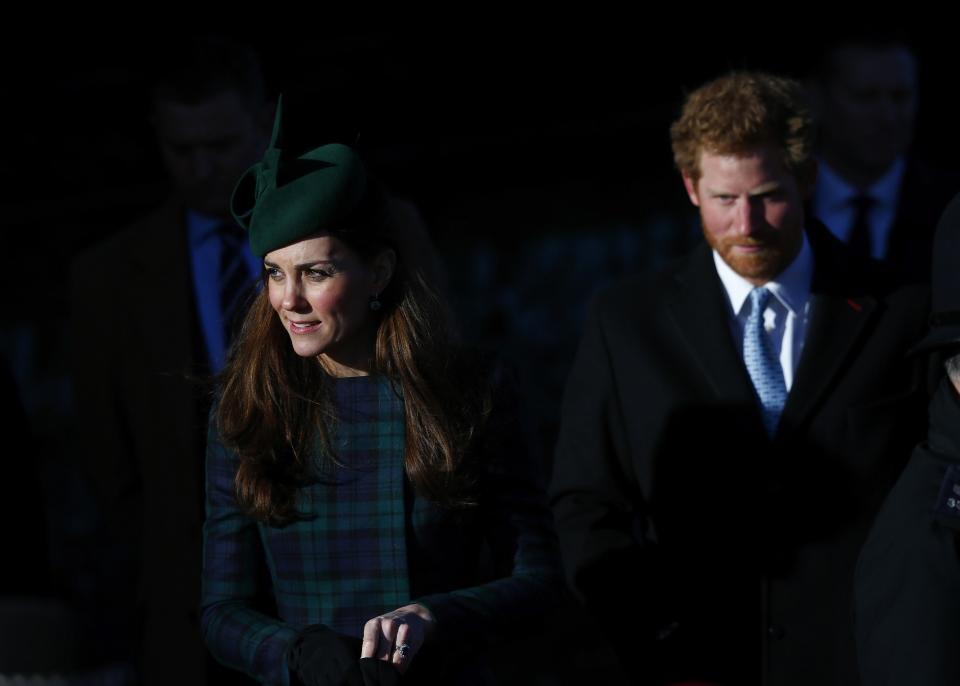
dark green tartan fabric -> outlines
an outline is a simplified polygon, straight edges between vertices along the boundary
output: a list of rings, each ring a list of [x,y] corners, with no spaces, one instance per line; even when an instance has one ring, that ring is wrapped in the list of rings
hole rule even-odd
[[[335,381],[340,420],[334,440],[339,465],[319,472],[316,482],[301,491],[298,505],[310,518],[279,529],[252,521],[237,505],[233,484],[239,458],[221,443],[212,423],[208,438],[207,467],[207,518],[204,528],[204,560],[201,621],[206,642],[217,659],[268,684],[288,684],[284,653],[298,631],[309,624],[324,624],[341,633],[360,637],[365,621],[414,601],[426,605],[437,617],[437,634],[445,642],[478,644],[512,624],[515,628],[542,615],[555,602],[560,586],[555,544],[547,510],[520,432],[514,396],[490,420],[481,449],[478,507],[467,513],[444,510],[420,498],[405,498],[403,403],[385,378],[360,377]],[[257,602],[267,589],[254,570],[266,560],[278,617],[257,610]],[[494,570],[490,579],[478,577],[478,558],[484,541],[492,552]]]

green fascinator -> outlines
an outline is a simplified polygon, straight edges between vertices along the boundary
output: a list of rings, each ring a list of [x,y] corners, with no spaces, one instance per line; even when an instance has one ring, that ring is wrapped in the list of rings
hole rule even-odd
[[[246,171],[234,189],[231,201],[231,211],[236,221],[248,231],[252,252],[260,258],[276,249],[320,232],[351,230],[368,193],[369,181],[361,159],[350,146],[333,142],[310,148],[311,131],[319,128],[319,123],[305,114],[314,108],[297,109],[296,98],[281,96],[278,104],[270,145],[263,159]]]

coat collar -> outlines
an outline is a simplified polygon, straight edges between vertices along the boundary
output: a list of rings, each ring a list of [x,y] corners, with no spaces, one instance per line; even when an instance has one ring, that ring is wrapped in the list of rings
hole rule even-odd
[[[811,317],[803,352],[781,422],[781,429],[789,430],[803,424],[832,386],[844,368],[850,364],[861,340],[878,311],[878,301],[869,291],[869,280],[856,259],[824,226],[814,219],[808,222],[808,234],[814,254],[814,275],[811,291]]]
[[[866,281],[858,281],[857,270],[851,271],[851,258],[844,246],[814,219],[807,219],[807,234],[813,253],[814,271],[811,289],[811,318],[804,349],[782,418],[778,435],[787,434],[804,423],[820,402],[850,359],[878,308],[877,300],[868,293]],[[758,406],[752,384],[730,334],[723,287],[714,265],[711,249],[702,243],[674,276],[674,288],[667,296],[667,308],[693,358],[700,366],[704,379],[716,396],[727,402],[754,407]],[[758,408],[755,416],[759,425],[761,415]]]
[[[134,270],[131,278],[136,279],[134,308],[141,348],[148,357],[151,367],[169,374],[195,374],[203,368],[204,363],[198,365],[195,325],[196,317],[185,222],[185,209],[178,203],[171,201],[164,205],[142,223],[140,235],[142,248],[136,252],[131,265]]]
[[[752,384],[732,339],[727,316],[728,306],[723,286],[713,263],[712,252],[706,244],[702,244],[692,253],[682,269],[674,275],[673,289],[666,294],[667,309],[692,357],[700,367],[705,381],[714,394],[725,401],[752,407],[756,405]],[[760,414],[758,409],[756,421],[760,422]]]

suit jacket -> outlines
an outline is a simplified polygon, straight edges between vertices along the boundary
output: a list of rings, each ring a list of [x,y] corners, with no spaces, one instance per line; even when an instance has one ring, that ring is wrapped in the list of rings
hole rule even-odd
[[[934,233],[940,217],[949,202],[960,189],[960,176],[955,172],[948,173],[933,167],[914,157],[907,160],[897,211],[888,242],[886,260],[904,279],[913,282],[929,283],[930,275]]]
[[[857,646],[864,686],[935,686],[960,683],[960,398],[946,378],[931,404],[929,440],[917,447],[876,519],[858,562],[855,585]]]
[[[754,389],[729,332],[727,301],[706,244],[650,281],[632,281],[603,293],[595,304],[566,389],[551,494],[568,579],[618,647],[625,667],[637,681],[704,679],[733,684],[856,684],[851,606],[853,564],[869,523],[921,428],[926,394],[924,368],[903,355],[924,331],[927,301],[922,287],[899,288],[872,262],[859,262],[818,222],[807,222],[814,261],[811,319],[803,352],[776,437],[771,441],[764,432]]]
[[[915,283],[929,283],[930,275],[934,232],[942,212],[960,188],[960,176],[955,172],[950,172],[931,166],[915,156],[908,156],[901,184],[896,212],[888,239],[884,261],[905,281]]]
[[[111,540],[105,548],[116,556],[101,583],[117,585],[105,601],[114,604],[139,631],[136,639],[144,684],[203,684],[205,650],[199,634],[198,611],[202,509],[203,387],[187,378],[205,370],[205,355],[198,336],[183,209],[172,201],[136,224],[86,252],[75,261],[71,285],[71,329],[77,412],[76,450],[98,498]],[[129,586],[130,577],[139,579],[135,589]]]

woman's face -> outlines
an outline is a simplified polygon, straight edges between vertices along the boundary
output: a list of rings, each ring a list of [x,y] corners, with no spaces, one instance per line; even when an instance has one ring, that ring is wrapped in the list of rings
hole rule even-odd
[[[335,237],[324,235],[303,240],[268,253],[264,258],[269,300],[290,338],[295,352],[301,357],[318,357],[330,373],[340,377],[367,373],[374,343],[375,323],[369,305],[370,297],[379,294],[387,284],[392,273],[392,251],[385,251],[368,263]]]

